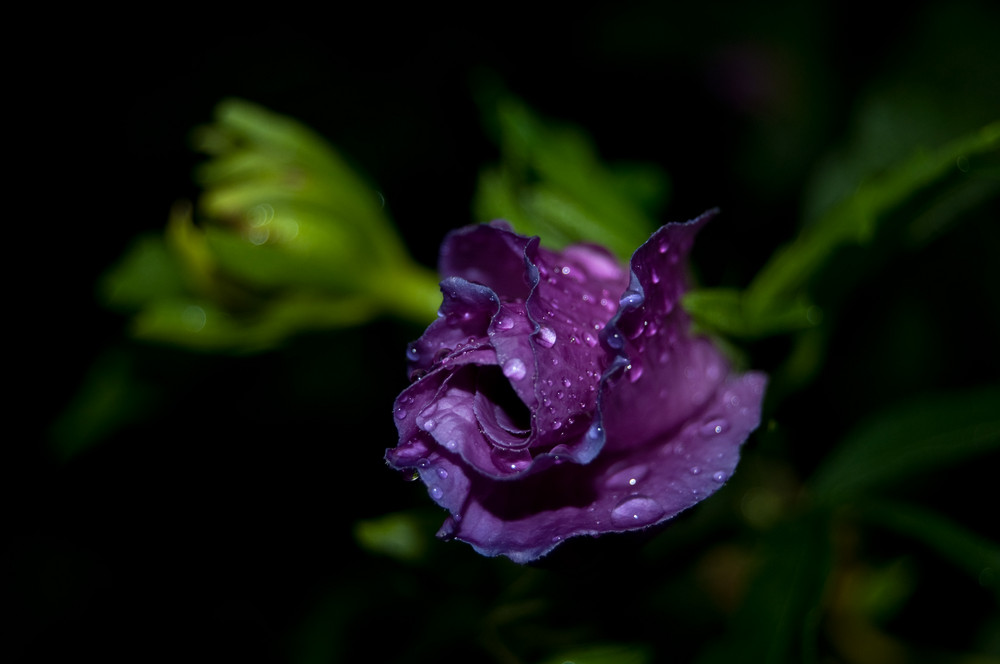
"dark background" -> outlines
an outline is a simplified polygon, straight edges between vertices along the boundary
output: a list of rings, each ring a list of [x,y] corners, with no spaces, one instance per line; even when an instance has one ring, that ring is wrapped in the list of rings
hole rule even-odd
[[[329,138],[378,188],[415,258],[430,266],[446,230],[475,221],[469,211],[479,169],[498,158],[476,96],[487,82],[500,81],[543,115],[585,127],[606,160],[650,161],[663,166],[673,183],[662,221],[684,220],[717,205],[724,213],[701,237],[693,258],[707,284],[744,286],[778,244],[794,238],[808,174],[850,136],[859,98],[901,80],[941,3],[910,2],[904,12],[882,12],[863,2],[772,3],[606,3],[544,10],[535,2],[457,9],[335,6],[299,11],[283,5],[213,17],[200,10],[129,16],[86,13],[62,17],[62,29],[24,28],[37,37],[16,62],[18,120],[8,127],[17,143],[27,142],[10,196],[26,203],[9,236],[16,360],[11,442],[7,578],[16,613],[5,625],[15,661],[58,661],[92,652],[104,661],[323,661],[391,661],[507,655],[460,633],[469,615],[483,614],[516,574],[504,560],[474,565],[468,546],[443,543],[432,567],[403,569],[360,551],[350,530],[357,520],[427,502],[419,487],[400,481],[380,460],[395,438],[388,405],[404,384],[403,349],[421,330],[386,320],[361,329],[303,336],[277,351],[249,358],[211,356],[127,342],[124,319],[99,307],[94,284],[139,232],[160,230],[176,200],[198,196],[189,174],[199,159],[187,139],[223,97],[239,96],[301,120]],[[916,309],[915,353],[951,349],[911,370],[886,379],[866,374],[866,357],[891,355],[900,346],[887,328],[848,331],[832,350],[830,376],[777,413],[787,431],[809,433],[807,443],[782,452],[805,475],[850,425],[888,395],[972,386],[997,375],[997,315],[951,300],[935,310]],[[139,376],[133,421],[68,463],[47,452],[47,433],[97,359],[119,348]],[[573,601],[613,637],[642,639],[664,616],[628,620],[628,606],[643,585],[596,572],[551,588],[593,588]],[[930,256],[898,258],[879,288],[937,288],[935,277],[972,257],[987,262],[996,231],[945,240]],[[978,615],[980,597],[944,583],[930,590]],[[879,313],[883,297],[866,289],[853,304],[854,321]],[[983,20],[965,24],[988,30],[998,16],[987,2],[960,5]],[[927,73],[945,82],[962,62],[989,64],[974,52]],[[677,653],[684,662],[708,628],[695,623]],[[760,367],[786,350],[780,343],[753,348]],[[968,468],[966,486],[991,481],[988,469]],[[954,53],[979,42],[960,28],[954,36]],[[973,620],[948,626],[957,639],[981,626]],[[917,635],[926,618],[918,610],[909,629]],[[680,603],[659,598],[669,619]],[[571,632],[572,618],[559,611],[556,622]]]

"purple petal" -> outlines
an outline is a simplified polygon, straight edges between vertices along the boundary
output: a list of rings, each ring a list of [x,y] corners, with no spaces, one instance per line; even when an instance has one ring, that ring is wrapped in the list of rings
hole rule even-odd
[[[588,465],[565,463],[512,482],[491,482],[479,476],[464,477],[469,483],[468,501],[464,504],[459,521],[450,521],[444,534],[466,541],[486,556],[504,555],[519,563],[539,558],[569,537],[635,530],[656,525],[695,505],[722,486],[735,471],[740,445],[759,423],[759,406],[766,379],[760,374],[748,374],[726,381],[701,412],[700,416],[655,444],[631,448],[615,454],[608,454],[613,437],[598,458]]]
[[[634,253],[629,274],[600,247],[577,245],[558,253],[540,247],[537,238],[520,237],[498,222],[449,234],[442,252],[442,315],[410,349],[412,383],[394,405],[401,443],[386,455],[391,467],[416,470],[434,500],[451,513],[439,534],[464,540],[486,555],[505,555],[518,562],[532,561],[570,537],[640,529],[664,522],[713,493],[735,471],[741,444],[758,425],[766,378],[759,373],[736,374],[710,340],[691,336],[689,319],[678,304],[685,289],[684,266],[696,232],[714,215],[713,211],[685,224],[668,224]]]
[[[441,282],[443,302],[439,310],[439,318],[429,326],[420,339],[410,344],[407,350],[410,380],[425,374],[450,356],[481,347],[488,341],[488,330],[490,322],[500,307],[499,297],[487,287],[458,278],[452,277]]]
[[[505,299],[526,299],[532,287],[525,278],[525,251],[529,243],[537,244],[538,239],[524,237],[512,232],[506,222],[499,220],[491,223],[466,227],[453,231],[447,235],[442,245],[439,261],[439,272],[443,278],[455,276],[486,286]]]

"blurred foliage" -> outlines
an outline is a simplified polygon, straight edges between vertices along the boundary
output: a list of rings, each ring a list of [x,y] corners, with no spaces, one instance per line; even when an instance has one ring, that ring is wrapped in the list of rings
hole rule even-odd
[[[374,190],[319,135],[295,121],[241,100],[229,100],[218,105],[215,124],[198,129],[194,146],[211,157],[194,175],[203,192],[195,209],[179,203],[163,236],[141,237],[104,280],[102,295],[108,306],[134,314],[133,331],[137,338],[213,351],[255,352],[275,347],[297,332],[359,325],[385,314],[422,323],[432,319],[439,299],[436,275],[410,259]],[[201,224],[193,221],[197,210]]]
[[[683,91],[690,78],[655,79],[654,66],[592,91],[593,68],[551,94],[545,115],[500,88],[479,88],[484,133],[494,147],[470,194],[472,218],[430,222],[437,210],[394,224],[376,190],[324,136],[296,119],[235,98],[217,105],[215,120],[195,131],[197,200],[177,203],[162,232],[140,234],[100,281],[100,301],[126,319],[131,337],[100,356],[48,434],[59,464],[27,493],[45,537],[15,542],[11,556],[27,654],[102,649],[129,661],[160,643],[175,660],[190,656],[188,629],[211,642],[197,651],[208,661],[377,662],[482,661],[511,664],[700,662],[997,664],[1000,660],[1000,549],[994,486],[1000,451],[1000,262],[1000,146],[997,11],[984,2],[928,3],[899,18],[903,37],[891,39],[851,7],[840,18],[858,39],[830,45],[817,36],[842,34],[819,9],[779,2],[766,8],[734,5],[664,10],[651,22],[641,6],[591,16],[591,27],[620,58],[706,68],[719,96],[739,109],[691,124],[707,107],[617,109],[611,129],[589,136],[584,129],[633,85]],[[694,258],[740,264],[702,272],[684,303],[699,327],[770,378],[763,426],[746,445],[740,470],[715,496],[659,532],[569,542],[535,566],[520,567],[432,539],[442,517],[416,484],[378,471],[380,451],[394,443],[389,404],[403,383],[404,344],[434,315],[439,299],[434,271],[414,259],[402,237],[438,236],[464,223],[502,217],[553,246],[579,241],[601,242],[624,260],[665,218],[686,219],[708,207],[682,199],[684,177],[709,179],[712,195],[728,196],[727,186],[757,191],[777,219],[706,227]],[[640,163],[603,149],[619,133],[666,150],[667,137],[691,131],[700,147],[677,162]],[[713,25],[712,35],[688,27],[699,17]],[[689,120],[647,128],[659,116]],[[538,83],[530,102],[551,84],[540,72]],[[404,111],[372,110],[380,120]],[[435,139],[413,135],[420,150]]]
[[[493,125],[501,152],[501,164],[481,173],[474,206],[474,218],[484,220],[501,218],[510,221],[519,232],[544,238],[547,245],[557,249],[574,242],[596,242],[608,248],[625,263],[659,225],[656,221],[669,193],[669,178],[653,164],[619,164],[610,167],[603,164],[589,138],[578,128],[554,124],[536,116],[523,102],[504,93],[493,91],[488,96],[486,125]]]

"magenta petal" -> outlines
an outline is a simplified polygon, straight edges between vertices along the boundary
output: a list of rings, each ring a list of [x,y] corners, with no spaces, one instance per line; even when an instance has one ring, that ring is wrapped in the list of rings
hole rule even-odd
[[[685,290],[685,262],[696,233],[715,214],[710,212],[688,223],[665,225],[635,252],[628,271],[600,247],[577,245],[553,253],[497,222],[456,231],[446,238],[441,257],[443,303],[440,317],[409,350],[412,383],[395,402],[400,444],[385,455],[391,467],[418,473],[433,499],[450,512],[439,534],[468,542],[485,555],[504,555],[519,563],[537,559],[568,538],[645,528],[664,522],[712,494],[735,472],[741,445],[758,425],[766,378],[760,373],[737,374],[710,340],[690,335],[690,323],[679,302]]]
[[[439,318],[429,326],[422,337],[408,346],[407,355],[410,379],[426,374],[434,365],[450,355],[478,347],[487,342],[489,324],[501,304],[497,295],[487,287],[458,278],[452,277],[441,282],[443,302],[439,310]]]

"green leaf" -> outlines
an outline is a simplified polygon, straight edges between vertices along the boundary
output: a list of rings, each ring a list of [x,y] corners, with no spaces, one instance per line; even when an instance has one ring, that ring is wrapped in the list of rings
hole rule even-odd
[[[774,334],[811,328],[820,321],[820,309],[803,300],[788,302],[765,311],[748,311],[742,293],[734,289],[694,289],[683,296],[682,305],[698,324],[714,332],[729,336],[743,338],[759,338]]]
[[[547,122],[538,117],[523,103],[511,97],[505,97],[495,104],[501,150],[501,166],[482,172],[473,210],[480,220],[506,218],[521,233],[542,236],[548,246],[559,247],[572,242],[595,242],[605,246],[626,262],[636,248],[645,241],[658,225],[652,218],[670,188],[666,175],[651,165],[626,165],[617,171],[602,164],[588,137],[579,129]]]
[[[360,546],[370,552],[408,562],[412,562],[423,558],[427,549],[427,530],[419,517],[413,513],[401,512],[357,522],[354,527],[354,537]]]
[[[726,637],[706,648],[697,660],[698,664],[728,664],[732,662],[755,662],[763,664],[807,663],[815,660],[815,620],[822,602],[831,563],[831,547],[829,539],[829,520],[814,512],[780,525],[764,535],[761,545],[761,564],[740,607],[734,616]]]
[[[966,529],[944,516],[918,506],[886,501],[865,501],[859,508],[858,513],[863,520],[877,524],[918,540],[961,569],[981,585],[987,588],[1000,599],[1000,545]]]
[[[194,298],[157,300],[138,313],[132,321],[135,336],[141,339],[185,347],[195,351],[253,353],[276,347],[292,335],[305,331],[341,328],[362,324],[374,316],[376,308],[370,300],[356,297],[332,298],[301,292],[297,292],[269,300],[251,313],[233,313],[207,300]]]
[[[813,498],[823,504],[837,504],[883,488],[918,475],[963,462],[990,451],[1000,450],[1000,387],[993,386],[962,394],[944,394],[911,402],[879,415],[848,436],[819,468],[809,483]]]
[[[99,285],[100,296],[105,305],[120,311],[134,311],[153,300],[178,296],[186,291],[186,285],[181,264],[172,253],[161,235],[143,235],[136,238],[119,261],[102,276]]]
[[[60,459],[68,459],[88,449],[125,425],[138,421],[151,410],[159,395],[155,387],[136,380],[133,374],[133,358],[124,352],[115,350],[104,353],[89,370],[82,384],[71,401],[51,426],[49,433],[51,448]]]
[[[597,644],[577,648],[546,659],[540,664],[648,664],[653,661],[648,647],[639,645],[619,644]]]
[[[882,173],[861,183],[855,193],[834,206],[815,223],[805,228],[796,240],[778,251],[758,274],[746,291],[744,307],[753,317],[784,306],[786,302],[800,297],[805,286],[819,273],[834,250],[846,244],[864,244],[871,238],[880,219],[924,188],[950,174],[962,174],[961,162],[1000,149],[1000,122],[995,122],[932,151],[921,150]]]
[[[915,218],[901,242],[927,237],[946,223],[940,217],[948,211],[955,213],[996,196],[1000,189],[986,172],[1000,148],[1000,122],[996,122],[933,151],[919,150],[909,158],[861,183],[853,194],[828,210],[822,218],[804,228],[796,240],[778,249],[745,290],[740,292],[729,289],[703,289],[689,293],[684,300],[684,306],[700,325],[719,334],[742,338],[757,338],[807,329],[818,323],[821,312],[808,298],[809,285],[821,274],[834,251],[846,245],[863,245],[869,242],[880,223],[922,191],[950,176],[958,179],[974,177],[985,178],[959,190],[958,195],[935,202],[928,212]],[[969,166],[970,162],[978,165],[974,173]]]

